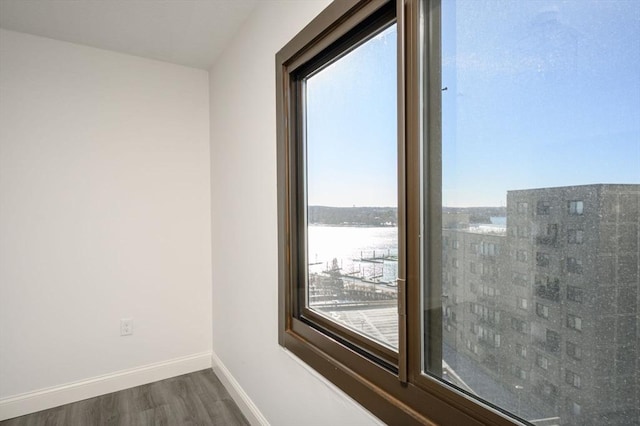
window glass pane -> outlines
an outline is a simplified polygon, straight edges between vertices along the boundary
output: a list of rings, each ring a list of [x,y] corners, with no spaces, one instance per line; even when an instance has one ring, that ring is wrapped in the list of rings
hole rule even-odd
[[[640,111],[640,2],[620,0],[442,0],[442,242],[442,337],[425,335],[426,345],[441,345],[442,360],[427,359],[432,350],[425,352],[425,371],[451,383],[477,397],[537,424],[640,425],[638,366],[640,355],[639,281]],[[458,241],[456,251],[446,241]]]
[[[396,26],[392,25],[306,79],[306,110],[307,254],[308,263],[307,306],[319,313],[388,347],[398,348],[397,294],[398,237],[397,224],[397,127]]]

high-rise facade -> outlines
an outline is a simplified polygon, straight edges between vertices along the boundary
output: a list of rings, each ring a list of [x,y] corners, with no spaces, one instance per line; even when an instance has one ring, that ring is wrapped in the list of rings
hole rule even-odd
[[[507,224],[503,229],[473,228],[461,223],[450,224],[443,231],[443,337],[445,361],[449,367],[452,381],[469,390],[529,419],[553,419],[550,424],[602,424],[623,425],[640,423],[640,338],[639,231],[640,185],[585,185],[579,186],[509,191],[507,195]]]

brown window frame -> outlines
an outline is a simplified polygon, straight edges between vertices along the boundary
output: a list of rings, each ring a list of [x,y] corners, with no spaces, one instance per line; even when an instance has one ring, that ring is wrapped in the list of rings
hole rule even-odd
[[[434,361],[429,370],[436,373],[441,355],[442,306],[440,300],[441,250],[429,250],[421,265],[421,238],[428,242],[427,247],[441,247],[440,154],[440,0],[336,0],[276,54],[277,139],[279,297],[279,343],[352,397],[379,418],[390,424],[429,424],[500,425],[523,424],[499,408],[469,398],[464,392],[423,371],[423,348],[426,357]],[[304,101],[300,81],[303,70],[314,70],[365,38],[376,25],[384,25],[395,18],[398,37],[398,224],[399,244],[398,283],[399,345],[398,352],[389,351],[304,308],[304,276],[305,218],[301,203],[304,198],[303,175],[304,171],[303,136]],[[421,277],[432,284],[428,295],[421,295],[420,286]],[[429,337],[429,345],[422,343],[423,325]],[[420,148],[422,138],[428,140],[423,154]],[[424,31],[419,24],[424,16],[428,28]],[[421,312],[420,297],[425,299],[425,313]],[[426,158],[424,171],[420,171],[422,154]],[[423,202],[425,227],[421,227]],[[423,175],[426,188],[419,186]]]

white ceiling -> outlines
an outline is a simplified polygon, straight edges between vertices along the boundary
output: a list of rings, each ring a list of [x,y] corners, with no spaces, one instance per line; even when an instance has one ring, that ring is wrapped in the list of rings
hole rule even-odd
[[[208,69],[229,40],[252,11],[258,0],[0,0],[0,27],[8,29],[56,39],[204,69]]]

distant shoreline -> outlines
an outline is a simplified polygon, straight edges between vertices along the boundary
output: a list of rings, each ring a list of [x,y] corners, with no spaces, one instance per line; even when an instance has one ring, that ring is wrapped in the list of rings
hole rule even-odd
[[[357,224],[343,224],[321,223],[317,223],[308,223],[308,225],[323,227],[347,227],[370,228],[397,228],[397,224],[389,225],[379,225]]]
[[[307,206],[307,217],[310,224],[321,226],[364,227],[397,227],[398,215],[396,207],[339,207],[317,206]],[[491,217],[506,217],[506,207],[443,207],[443,216],[447,216],[449,220],[463,221],[470,224],[488,224],[492,223]]]

